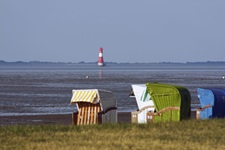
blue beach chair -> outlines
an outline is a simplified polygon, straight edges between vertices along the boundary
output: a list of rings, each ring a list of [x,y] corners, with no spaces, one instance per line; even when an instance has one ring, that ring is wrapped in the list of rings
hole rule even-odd
[[[196,117],[198,119],[203,119],[220,118],[224,118],[225,116],[225,89],[223,88],[198,88],[197,90],[199,99],[200,101],[201,108],[197,110]]]

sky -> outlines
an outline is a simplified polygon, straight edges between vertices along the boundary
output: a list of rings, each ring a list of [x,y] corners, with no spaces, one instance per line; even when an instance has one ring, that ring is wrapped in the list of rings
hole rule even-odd
[[[38,61],[61,62],[96,62],[98,59],[99,48],[103,47],[103,57],[105,62],[186,62],[225,61],[225,0],[112,0],[13,0],[0,0],[0,60],[9,61]]]

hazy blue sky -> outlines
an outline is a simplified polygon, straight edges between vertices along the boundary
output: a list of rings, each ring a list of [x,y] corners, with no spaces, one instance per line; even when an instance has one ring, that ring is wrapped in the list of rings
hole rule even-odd
[[[11,61],[51,61],[56,62],[60,61],[67,62],[77,62],[82,61],[89,62],[93,62],[97,61],[99,48],[103,47],[104,61],[123,62],[171,62],[204,61],[225,61],[225,0],[0,0],[0,60]]]

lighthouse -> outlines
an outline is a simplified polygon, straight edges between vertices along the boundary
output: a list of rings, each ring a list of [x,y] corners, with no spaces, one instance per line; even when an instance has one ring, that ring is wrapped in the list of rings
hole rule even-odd
[[[103,50],[102,46],[99,50],[99,55],[98,62],[98,66],[104,66],[103,55]]]

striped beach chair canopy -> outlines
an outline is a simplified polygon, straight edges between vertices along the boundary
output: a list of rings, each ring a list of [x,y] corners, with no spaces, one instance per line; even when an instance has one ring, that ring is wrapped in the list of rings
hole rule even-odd
[[[97,89],[81,89],[77,90],[72,90],[72,96],[71,101],[70,103],[72,104],[80,102],[86,102],[94,104],[96,104],[100,103],[102,110],[105,110],[111,107],[116,107],[117,103],[116,102],[116,98],[112,92],[110,91],[103,90]]]
[[[86,89],[84,90],[72,90],[73,95],[72,96],[71,100],[71,104],[79,102],[89,102],[95,104],[99,103],[100,99],[99,93],[97,89]]]

